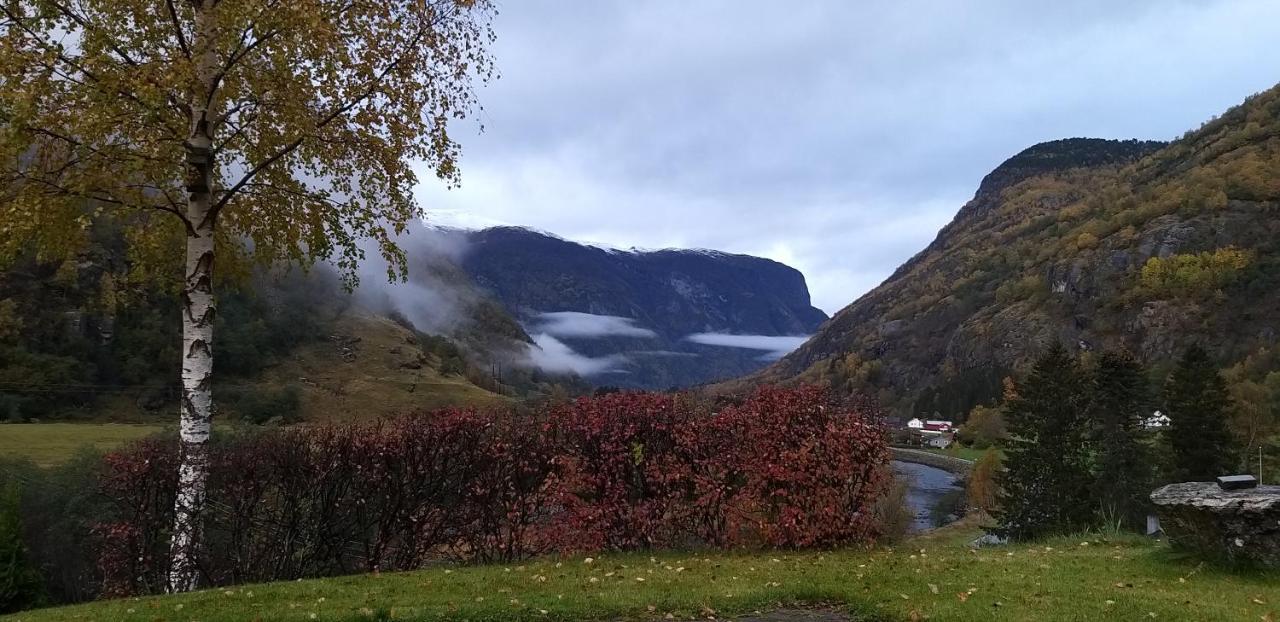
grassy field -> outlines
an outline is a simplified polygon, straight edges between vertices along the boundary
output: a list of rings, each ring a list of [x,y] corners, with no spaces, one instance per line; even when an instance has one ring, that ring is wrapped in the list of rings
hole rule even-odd
[[[437,370],[439,362],[422,353],[420,346],[408,344],[412,333],[388,319],[360,311],[350,311],[335,320],[333,328],[337,333],[360,339],[352,347],[351,358],[344,358],[338,346],[328,341],[318,341],[298,347],[286,358],[267,370],[253,383],[264,388],[278,388],[290,385],[300,389],[301,413],[307,422],[371,421],[404,413],[435,409],[450,406],[500,406],[510,403],[509,399],[476,386],[462,376],[442,376]]]
[[[918,448],[931,453],[959,458],[967,460],[975,461],[982,457],[989,450],[983,449],[976,449],[962,446],[958,444],[954,444],[950,447],[945,449],[931,448]]]
[[[96,621],[369,620],[373,619],[502,621],[529,620],[705,619],[766,610],[785,605],[834,605],[867,620],[1274,620],[1280,613],[1280,575],[1234,574],[1175,557],[1164,545],[1139,538],[1109,540],[1098,537],[1060,539],[1033,545],[971,551],[965,543],[978,532],[972,521],[909,541],[895,550],[747,554],[677,553],[610,555],[507,565],[437,568],[418,572],[359,576],[218,589],[183,595],[121,600],[0,617],[5,622]]]
[[[82,448],[89,447],[102,451],[112,449],[126,442],[147,436],[163,430],[160,425],[68,423],[36,423],[32,424],[0,424],[0,458],[26,458],[40,466],[54,466],[68,459]]]

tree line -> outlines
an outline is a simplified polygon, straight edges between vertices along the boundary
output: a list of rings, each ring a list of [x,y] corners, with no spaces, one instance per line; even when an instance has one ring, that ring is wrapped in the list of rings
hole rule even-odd
[[[1004,411],[1008,428],[1003,469],[997,476],[1000,488],[994,533],[1020,540],[1101,527],[1142,530],[1149,510],[1148,494],[1156,485],[1174,481],[1206,481],[1238,469],[1237,446],[1227,425],[1231,402],[1225,382],[1205,350],[1195,345],[1185,352],[1157,395],[1141,362],[1128,352],[1110,350],[1086,365],[1058,344],[1045,353],[1020,383],[1007,385]],[[1145,423],[1158,411],[1169,418],[1169,425],[1151,435]]]

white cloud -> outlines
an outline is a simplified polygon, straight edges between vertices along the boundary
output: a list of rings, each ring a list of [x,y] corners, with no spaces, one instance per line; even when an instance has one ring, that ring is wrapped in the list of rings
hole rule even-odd
[[[757,335],[744,335],[720,333],[697,333],[684,338],[689,341],[705,345],[755,350],[765,352],[761,359],[766,360],[777,360],[799,347],[807,340],[808,336],[779,336]]]
[[[570,347],[552,336],[545,334],[537,334],[532,336],[535,345],[529,348],[529,363],[550,373],[574,373],[586,377],[610,373],[625,373],[623,366],[626,361],[625,357],[618,355],[594,358],[577,353]]]
[[[624,337],[649,338],[658,336],[654,331],[637,326],[634,319],[616,316],[564,311],[543,313],[536,316],[534,330],[559,338],[577,338]]]

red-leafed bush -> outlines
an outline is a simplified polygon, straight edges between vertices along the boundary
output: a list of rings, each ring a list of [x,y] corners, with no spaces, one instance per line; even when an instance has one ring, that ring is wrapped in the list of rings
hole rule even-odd
[[[106,596],[115,596],[162,591],[165,586],[168,567],[168,534],[172,524],[177,482],[177,445],[152,438],[137,442],[127,452],[106,455],[100,484],[102,492],[114,502],[117,514],[112,521],[105,521],[92,529],[100,542],[99,568],[103,578],[102,594]]]
[[[471,466],[468,480],[459,487],[462,497],[457,509],[462,520],[458,534],[462,545],[454,551],[456,557],[481,561],[511,561],[554,550],[555,543],[548,537],[549,518],[555,508],[551,495],[556,476],[557,447],[545,433],[547,429],[543,416],[489,416],[484,422],[483,441],[472,454],[463,457]]]
[[[870,510],[881,490],[889,455],[882,432],[866,414],[831,404],[825,391],[814,386],[791,389],[763,388],[741,403],[712,413],[681,395],[622,393],[578,400],[554,409],[550,422],[561,438],[562,468],[557,499],[566,511],[559,516],[561,530],[570,540],[562,547],[628,549],[699,544],[718,546],[765,545],[783,547],[824,546],[870,538],[873,523]]]
[[[683,395],[616,393],[565,404],[553,411],[549,421],[561,444],[562,469],[556,498],[564,511],[558,522],[567,538],[561,549],[586,548],[630,549],[689,544],[799,546],[832,545],[873,537],[871,509],[882,488],[889,453],[881,432],[863,408],[844,408],[831,403],[823,389],[807,387],[794,389],[763,388],[741,403],[708,413]]]
[[[531,414],[451,409],[376,425],[303,427],[218,438],[210,450],[210,476],[199,565],[205,583],[214,585],[418,567],[436,560],[510,561],[538,554],[600,549],[625,550],[656,547],[829,546],[873,538],[872,512],[889,456],[882,436],[863,409],[837,407],[820,388],[763,389],[738,404],[718,408],[688,395],[623,393],[584,398]],[[174,443],[150,440],[108,456],[101,487],[117,508],[97,529],[105,590],[112,595],[160,591],[166,573],[176,467]]]
[[[549,429],[559,446],[561,473],[556,502],[565,510],[558,518],[563,549],[628,549],[667,545],[675,538],[676,516],[688,509],[692,464],[680,450],[680,441],[697,435],[690,430],[696,425],[696,417],[677,395],[646,393],[614,393],[598,397],[584,398],[553,408],[549,418]]]
[[[828,403],[826,392],[816,387],[781,389],[766,387],[756,392],[742,405],[728,407],[717,416],[733,422],[729,428],[740,434],[736,444],[741,447],[738,478],[743,482],[730,518],[731,532],[739,536],[752,526],[765,544],[781,547],[828,546],[872,537],[872,507],[884,483],[889,455],[882,430],[864,416]]]

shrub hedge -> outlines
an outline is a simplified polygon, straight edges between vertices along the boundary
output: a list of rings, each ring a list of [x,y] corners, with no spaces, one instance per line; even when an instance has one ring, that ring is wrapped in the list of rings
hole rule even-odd
[[[836,407],[821,388],[765,388],[738,404],[720,407],[680,394],[615,393],[548,406],[534,414],[457,409],[407,416],[379,425],[284,428],[222,439],[213,446],[203,549],[198,557],[206,586],[414,568],[440,561],[510,561],[535,555],[667,547],[826,547],[869,540],[877,535],[873,507],[887,481],[888,452],[883,433],[864,409]],[[101,487],[116,509],[95,529],[104,593],[117,596],[163,591],[176,475],[176,449],[171,441],[153,438],[107,456]]]

